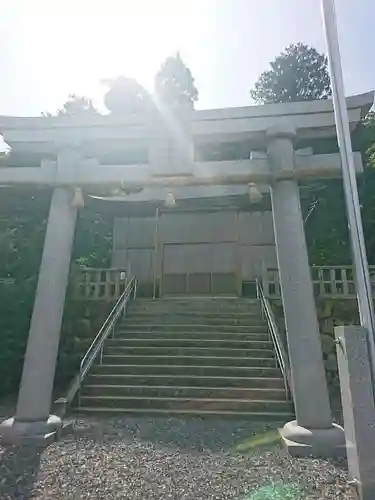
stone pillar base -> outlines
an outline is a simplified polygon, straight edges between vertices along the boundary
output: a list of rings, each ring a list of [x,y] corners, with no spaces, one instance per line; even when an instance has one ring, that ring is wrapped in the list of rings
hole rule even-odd
[[[287,450],[291,456],[296,457],[331,458],[337,458],[346,456],[345,435],[343,428],[336,424],[332,424],[332,427],[325,429],[309,429],[302,427],[295,420],[285,424],[283,428],[278,431]]]
[[[51,414],[46,421],[24,422],[18,421],[13,417],[3,421],[0,425],[0,440],[6,444],[32,444],[49,446],[48,445],[52,442],[57,440],[60,436],[62,429],[62,420],[57,416]]]

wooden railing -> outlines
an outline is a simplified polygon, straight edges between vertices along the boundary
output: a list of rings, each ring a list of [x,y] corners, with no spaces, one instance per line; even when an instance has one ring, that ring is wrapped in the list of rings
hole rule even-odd
[[[354,272],[352,266],[313,266],[311,270],[314,291],[316,296],[330,298],[356,298],[356,290]],[[281,297],[278,269],[267,269],[262,278],[265,295],[270,298],[278,298]],[[371,285],[373,294],[375,295],[375,266],[369,266]]]
[[[74,282],[75,298],[79,300],[107,301],[109,302],[117,300],[124,291],[125,287],[127,271],[124,269],[107,268],[107,269],[85,268],[78,270],[75,274]]]

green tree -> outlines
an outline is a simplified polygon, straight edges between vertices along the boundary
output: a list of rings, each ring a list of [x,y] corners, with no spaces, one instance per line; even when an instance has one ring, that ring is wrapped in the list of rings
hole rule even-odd
[[[72,116],[89,115],[93,115],[98,114],[98,110],[95,108],[91,99],[85,96],[81,96],[74,94],[69,94],[67,101],[63,104],[61,108],[57,110],[57,116]],[[50,117],[54,115],[49,112],[43,112],[42,115],[46,117]]]
[[[253,100],[257,103],[266,103],[289,102],[307,101],[319,99],[327,99],[331,94],[330,78],[327,66],[328,62],[326,56],[320,53],[314,48],[302,43],[297,43],[286,47],[283,52],[270,63],[271,69],[262,73],[250,93]]]
[[[310,261],[311,265],[333,265],[350,263],[351,259],[350,247],[346,217],[344,192],[341,178],[322,182],[309,182],[301,184],[301,203],[304,215],[306,236],[309,250]],[[328,62],[325,55],[318,53],[316,49],[300,43],[288,46],[270,65],[271,69],[261,74],[250,94],[253,100],[259,103],[293,102],[326,99],[331,95],[330,79],[327,66]],[[313,143],[297,144],[296,147],[312,146],[315,153],[332,153],[338,151],[336,138],[325,140],[317,140]]]
[[[375,265],[375,113],[370,112],[364,119],[360,125],[355,131],[353,135],[353,144],[354,148],[361,151],[364,165],[364,172],[358,179],[358,185],[361,207],[362,218],[369,263]]]
[[[370,166],[375,168],[375,112],[369,112],[355,131],[353,135],[353,144],[354,148],[363,152],[363,159],[365,166]]]
[[[303,186],[301,190],[301,201],[305,216],[309,214],[305,227],[307,240],[310,253],[310,263],[317,265],[330,265],[351,264],[352,258],[346,211],[345,199],[342,178],[313,184],[310,188]],[[375,265],[375,159],[374,155],[375,149],[375,113],[369,113],[358,126],[352,134],[353,150],[361,152],[364,168],[364,172],[357,179],[363,225],[369,263]],[[327,150],[314,148],[317,153],[333,152],[338,149],[335,139],[330,139],[331,147]]]
[[[9,165],[8,164],[10,153],[10,151],[8,150],[6,151],[0,151],[0,167],[5,166]],[[1,135],[0,138],[1,140]]]
[[[152,105],[152,101],[151,97],[141,84],[140,84],[134,79],[123,76],[120,76],[114,79],[102,80],[109,88],[104,97],[104,101],[105,105],[110,112],[118,114],[129,115],[141,113],[151,109]]]
[[[50,190],[30,190],[22,188],[3,187],[1,191],[0,204],[0,277],[14,280],[13,284],[0,284],[0,396],[16,391],[20,379],[29,326],[43,245],[50,197]]]
[[[306,191],[307,185],[301,186],[301,203],[305,218],[305,229],[310,261],[310,265],[339,265],[350,264],[351,260],[351,252],[346,213],[345,197],[343,188],[342,179],[333,179],[325,181],[325,183],[315,183]]]
[[[0,396],[16,392],[19,383],[31,317],[50,204],[51,188],[8,187],[0,188],[0,356]],[[104,321],[108,306],[102,306],[96,303],[83,303],[74,301],[71,289],[68,289],[59,349],[59,360],[54,384],[65,385],[74,375],[85,348]],[[113,215],[103,214],[94,202],[88,201],[87,207],[79,213],[72,257],[72,280],[77,266],[84,265],[109,268],[112,242]]]
[[[95,108],[93,104],[91,99],[85,96],[79,96],[74,94],[70,94],[67,101],[63,104],[62,108],[57,111],[57,116],[68,115],[80,115],[87,114],[89,115],[98,114],[98,112]]]
[[[167,58],[162,65],[155,77],[155,93],[159,101],[163,104],[171,108],[186,107],[193,109],[195,103],[198,99],[198,91],[194,82],[195,81],[189,68],[184,63],[179,53],[174,56]]]

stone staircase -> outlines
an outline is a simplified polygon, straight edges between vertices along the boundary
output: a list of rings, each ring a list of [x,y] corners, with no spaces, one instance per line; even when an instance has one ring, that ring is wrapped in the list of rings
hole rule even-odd
[[[123,321],[119,324],[114,339],[107,339],[102,362],[95,365],[86,379],[81,393],[80,413],[119,413],[176,415],[180,414],[230,416],[277,420],[291,419],[293,411],[292,403],[287,401],[280,370],[277,366],[271,341],[260,311],[260,303],[256,300],[212,298],[184,298],[178,299],[137,300],[131,304]]]

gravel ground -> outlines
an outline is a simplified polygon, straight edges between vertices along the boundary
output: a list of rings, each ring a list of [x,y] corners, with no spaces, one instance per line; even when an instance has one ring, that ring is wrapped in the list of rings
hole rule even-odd
[[[75,431],[44,450],[27,447],[17,448],[0,448],[0,499],[67,500],[110,500],[114,499],[133,500],[216,500],[233,499],[242,500],[355,499],[354,493],[347,485],[346,462],[305,459],[290,459],[278,443],[275,425],[269,427],[242,421],[191,418],[187,419],[169,418],[165,419],[137,418],[130,417],[122,419],[87,419],[77,421]]]

